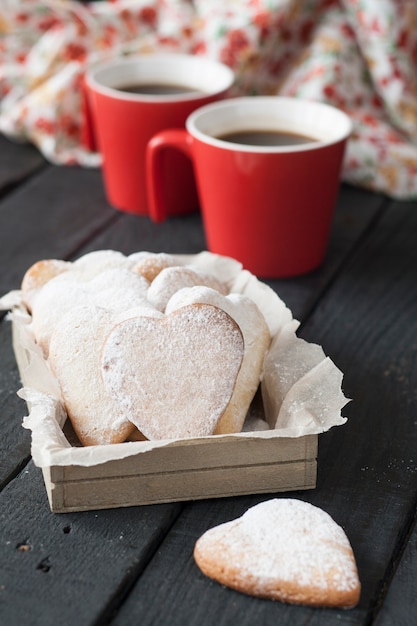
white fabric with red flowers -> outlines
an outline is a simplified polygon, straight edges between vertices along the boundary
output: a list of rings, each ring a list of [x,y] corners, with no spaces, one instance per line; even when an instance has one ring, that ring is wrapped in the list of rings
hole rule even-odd
[[[346,111],[354,122],[354,131],[349,141],[343,172],[343,180],[401,199],[417,198],[417,0],[105,0],[83,3],[70,0],[0,0],[0,131],[9,137],[31,141],[53,163],[99,166],[101,156],[88,151],[83,142],[83,119],[80,84],[86,66],[103,58],[159,51],[182,52],[207,56],[229,64],[236,72],[235,95],[279,94],[328,102]]]

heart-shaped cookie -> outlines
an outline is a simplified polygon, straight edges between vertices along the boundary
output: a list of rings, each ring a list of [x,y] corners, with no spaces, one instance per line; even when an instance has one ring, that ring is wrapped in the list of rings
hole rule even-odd
[[[241,517],[208,530],[196,543],[194,553],[195,561],[204,574],[220,583],[247,594],[298,604],[351,608],[359,602],[360,586],[356,564],[352,549],[345,533],[326,512],[308,503],[293,499],[273,499],[252,507]]]
[[[219,280],[213,275],[185,266],[174,266],[162,269],[153,280],[148,290],[147,295],[149,302],[157,309],[164,312],[167,304],[172,295],[181,289],[186,287],[201,286],[207,286],[225,295],[228,291],[226,285]]]
[[[226,312],[212,305],[194,304],[182,308],[160,319],[147,318],[141,316],[126,320],[113,328],[103,346],[102,355],[102,377],[108,393],[129,411],[131,420],[148,439],[159,439],[193,437],[211,435],[231,398],[244,353],[244,343],[241,331],[236,323]]]
[[[246,296],[239,294],[230,294],[225,296],[208,287],[199,286],[184,288],[176,292],[169,301],[166,308],[166,313],[170,313],[186,305],[197,303],[211,304],[225,310],[236,322],[240,327],[244,340],[244,356],[231,400],[216,428],[215,434],[241,432],[246,417],[251,403],[261,381],[264,357],[270,342],[270,334],[266,321],[255,303]]]
[[[129,258],[133,264],[131,269],[143,276],[151,283],[162,270],[168,267],[174,266],[176,263],[173,256],[165,253],[148,253],[145,252],[141,253],[133,253]]]
[[[22,299],[23,303],[31,313],[33,302],[36,296],[47,282],[58,275],[69,270],[73,266],[70,262],[54,259],[46,259],[35,262],[26,272],[21,283]]]
[[[124,315],[131,316],[138,314],[137,308],[118,315],[114,313],[93,305],[81,305],[73,308],[60,320],[52,334],[50,345],[49,362],[52,371],[59,383],[65,407],[75,432],[83,445],[100,445],[123,442],[135,429],[122,406],[108,396],[102,381],[100,356],[102,343],[115,324],[125,319]],[[155,310],[141,309],[142,315],[163,315]]]
[[[86,269],[74,269],[62,273],[48,281],[37,296],[32,309],[32,328],[37,341],[47,357],[49,350],[49,343],[53,332],[60,320],[65,314],[76,306],[88,304],[97,306],[118,313],[137,306],[147,306],[153,309],[152,305],[145,299],[149,283],[144,277],[125,268],[114,267],[95,274],[94,268]]]

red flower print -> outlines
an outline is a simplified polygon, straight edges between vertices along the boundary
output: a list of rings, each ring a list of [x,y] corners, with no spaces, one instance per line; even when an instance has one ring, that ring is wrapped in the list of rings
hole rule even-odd
[[[233,66],[236,65],[239,56],[241,52],[249,47],[250,43],[245,31],[240,29],[236,29],[229,32],[228,37],[228,41],[225,47],[221,52],[221,59],[223,63]]]
[[[24,64],[26,60],[27,56],[27,52],[21,51],[23,52],[20,52],[16,55],[15,60],[20,64]]]
[[[139,17],[141,21],[142,21],[149,26],[153,28],[155,28],[157,24],[157,12],[155,8],[151,7],[143,7],[139,12]]]
[[[397,40],[397,45],[399,48],[406,49],[407,47],[408,42],[409,38],[409,32],[405,29],[403,29],[399,34]]]
[[[370,114],[364,114],[362,119],[363,123],[374,128],[378,127],[379,126],[379,122],[377,118],[374,116]]]
[[[28,22],[29,16],[27,13],[21,12],[23,13],[17,13],[15,17],[17,22],[21,24]]]
[[[40,117],[35,122],[35,128],[36,128],[43,131],[47,134],[49,135],[53,135],[55,131],[55,123],[50,120]]]
[[[351,157],[353,158],[348,159],[347,163],[347,167],[353,169],[359,168],[360,167],[360,163],[357,158]]]
[[[57,26],[62,26],[62,22],[57,17],[53,15],[49,15],[42,18],[38,23],[38,28],[39,30],[44,32]]]
[[[61,116],[61,117],[58,121],[58,125],[61,130],[69,137],[75,138],[78,137],[80,129],[79,125],[70,115],[66,114]]]
[[[375,93],[372,97],[372,104],[375,108],[379,109],[383,108],[383,101],[379,95]]]
[[[11,85],[0,85],[0,99],[8,94],[11,90]]]
[[[103,35],[101,40],[104,46],[104,47],[108,47],[110,48],[113,44],[116,34],[117,36],[117,31],[115,27],[114,26],[110,24],[106,24],[103,29]]]
[[[271,17],[269,12],[267,11],[260,11],[255,15],[253,19],[253,23],[257,26],[262,29],[267,28],[270,26],[271,21]]]
[[[355,37],[355,33],[351,25],[346,22],[341,25],[341,30],[343,35],[350,39],[354,39]]]
[[[338,90],[333,86],[333,85],[329,84],[324,86],[322,90],[323,94],[327,100],[331,101],[333,105],[338,107],[343,110],[346,106],[346,102],[344,98]]]
[[[75,43],[69,43],[66,47],[63,52],[63,56],[65,60],[69,61],[76,60],[81,62],[84,61],[87,55],[87,50],[83,45]]]
[[[380,23],[376,17],[375,17],[372,22],[371,25],[371,29],[373,32],[381,34],[383,31],[383,30]]]
[[[197,42],[193,47],[192,46],[191,53],[197,55],[202,55],[206,54],[207,50],[207,45],[205,42],[201,41]]]
[[[124,23],[128,31],[132,34],[136,32],[137,28],[137,21],[130,11],[127,9],[123,9],[120,13],[120,17]]]
[[[117,29],[111,24],[107,24],[104,26],[104,30],[108,36],[117,34]]]
[[[335,98],[336,94],[336,91],[333,85],[328,84],[323,87],[323,93],[326,97],[331,99]]]
[[[162,45],[177,47],[179,46],[179,41],[174,37],[165,36],[161,36],[159,37],[158,38],[158,42]]]
[[[243,30],[238,29],[232,30],[229,34],[229,43],[232,49],[238,51],[245,48],[249,46],[249,40],[246,34]]]

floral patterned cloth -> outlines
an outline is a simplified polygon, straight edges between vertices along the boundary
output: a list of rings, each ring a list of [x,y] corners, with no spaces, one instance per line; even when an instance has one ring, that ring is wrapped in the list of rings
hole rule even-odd
[[[417,0],[108,0],[81,2],[70,0],[0,0],[0,131],[10,137],[32,141],[52,163],[100,166],[100,155],[89,151],[83,142],[83,121],[81,83],[84,71],[92,63],[107,57],[159,51],[182,52],[206,56],[226,63],[236,71],[235,95],[279,94],[328,102],[347,112],[353,120],[354,130],[348,145],[343,174],[345,181],[403,199],[417,197]]]

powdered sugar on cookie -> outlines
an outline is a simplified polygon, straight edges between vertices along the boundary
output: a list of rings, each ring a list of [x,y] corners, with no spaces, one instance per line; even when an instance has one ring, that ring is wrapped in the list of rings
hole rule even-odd
[[[202,303],[211,304],[225,310],[235,321],[241,330],[244,340],[244,356],[232,397],[216,428],[215,434],[241,432],[251,403],[260,383],[263,367],[264,357],[270,343],[270,334],[265,319],[255,303],[246,296],[239,294],[231,294],[224,296],[217,291],[208,287],[197,286],[189,288],[184,288],[177,291],[169,301],[166,308],[167,314],[186,305],[196,303]]]
[[[139,317],[129,319],[119,324],[112,330],[104,344],[102,354],[102,374],[107,393],[130,412],[130,419],[148,439],[160,439],[205,436],[213,434],[219,420],[231,398],[243,357],[244,343],[241,331],[232,318],[224,311],[211,305],[196,304],[184,307],[162,319]]]
[[[32,311],[33,303],[36,296],[47,282],[56,276],[67,271],[72,267],[71,263],[62,260],[54,259],[45,259],[35,263],[26,271],[21,284],[22,298],[23,302],[29,311]]]
[[[360,584],[353,552],[345,533],[326,512],[310,504],[295,499],[274,499],[252,507],[242,517],[209,530],[197,542],[195,548],[195,560],[205,574],[221,583],[248,594],[287,602],[320,606],[336,606],[348,608],[357,605],[360,593]]]
[[[146,253],[135,260],[134,254],[129,257],[131,261],[135,261],[132,267],[132,270],[142,275],[151,283],[162,270],[168,267],[174,266],[176,265],[174,257],[165,253]]]
[[[33,305],[32,318],[32,325],[37,341],[46,355],[48,355],[50,339],[55,328],[61,318],[77,306],[87,304],[98,306],[117,313],[127,310],[135,306],[148,306],[153,309],[146,299],[146,295],[149,284],[144,277],[134,273],[125,268],[113,267],[96,273],[89,269],[74,269],[61,274],[50,280],[38,294]]]
[[[110,311],[90,305],[80,305],[70,311],[59,321],[51,337],[49,357],[50,366],[59,383],[66,410],[76,434],[83,445],[98,445],[122,442],[135,430],[126,412],[107,395],[101,379],[100,352],[104,338],[118,320]]]

